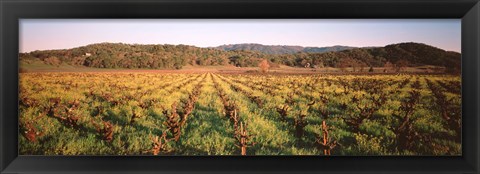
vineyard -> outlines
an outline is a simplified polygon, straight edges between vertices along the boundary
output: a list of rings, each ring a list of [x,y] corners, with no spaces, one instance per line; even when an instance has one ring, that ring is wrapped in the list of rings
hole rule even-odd
[[[93,73],[21,73],[19,85],[19,155],[341,155],[461,155],[461,77],[448,75],[320,75],[186,73],[97,72]]]

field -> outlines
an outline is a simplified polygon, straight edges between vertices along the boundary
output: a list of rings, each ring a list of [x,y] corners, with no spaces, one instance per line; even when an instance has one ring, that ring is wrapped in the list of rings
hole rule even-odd
[[[19,120],[19,155],[341,155],[461,155],[461,77],[446,75],[422,75],[404,74],[370,75],[314,74],[304,75],[206,72],[202,73],[140,72],[31,72],[20,73]]]

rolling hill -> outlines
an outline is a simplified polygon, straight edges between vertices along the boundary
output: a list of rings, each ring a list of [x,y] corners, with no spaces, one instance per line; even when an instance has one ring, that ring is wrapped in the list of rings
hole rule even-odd
[[[320,53],[334,51],[339,51],[356,48],[355,47],[343,46],[335,45],[337,46],[325,47],[305,47],[297,46],[277,45],[273,45],[251,44],[230,44],[228,45],[222,45],[214,48],[221,50],[228,51],[237,50],[241,50],[256,51],[261,52],[267,54],[292,54],[300,52]]]
[[[382,47],[356,48],[339,46],[320,48],[306,48],[295,46],[283,46],[265,47],[259,44],[248,44],[249,50],[236,50],[240,47],[230,46],[220,46],[226,50],[215,48],[203,48],[185,45],[149,45],[114,43],[98,43],[70,49],[35,51],[27,53],[20,53],[20,60],[23,65],[27,65],[33,62],[43,62],[43,63],[57,66],[62,64],[100,68],[135,68],[158,69],[179,69],[186,65],[198,66],[213,65],[233,65],[241,67],[257,66],[261,60],[266,59],[272,63],[290,66],[297,66],[302,67],[307,64],[323,67],[350,67],[354,66],[371,67],[379,67],[383,66],[388,62],[395,64],[401,61],[408,62],[408,66],[418,66],[429,65],[446,67],[449,71],[459,71],[461,64],[461,54],[456,52],[446,51],[426,44],[409,42],[411,43],[403,43],[393,44]],[[266,50],[275,50],[275,54],[266,54]],[[320,52],[323,50],[338,50],[334,51]],[[308,52],[313,50],[317,52]]]

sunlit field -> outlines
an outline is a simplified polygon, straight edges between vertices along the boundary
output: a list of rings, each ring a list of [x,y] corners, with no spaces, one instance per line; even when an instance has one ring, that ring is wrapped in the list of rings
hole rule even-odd
[[[20,73],[19,112],[19,155],[336,155],[340,156],[377,155],[461,155],[461,77],[450,75],[298,75],[195,73],[113,72],[49,73]]]

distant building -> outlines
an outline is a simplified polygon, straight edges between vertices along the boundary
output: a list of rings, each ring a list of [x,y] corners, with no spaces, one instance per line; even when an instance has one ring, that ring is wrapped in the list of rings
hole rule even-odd
[[[91,56],[91,53],[85,53],[85,56]]]
[[[309,68],[310,67],[310,63],[306,63],[305,68]]]

